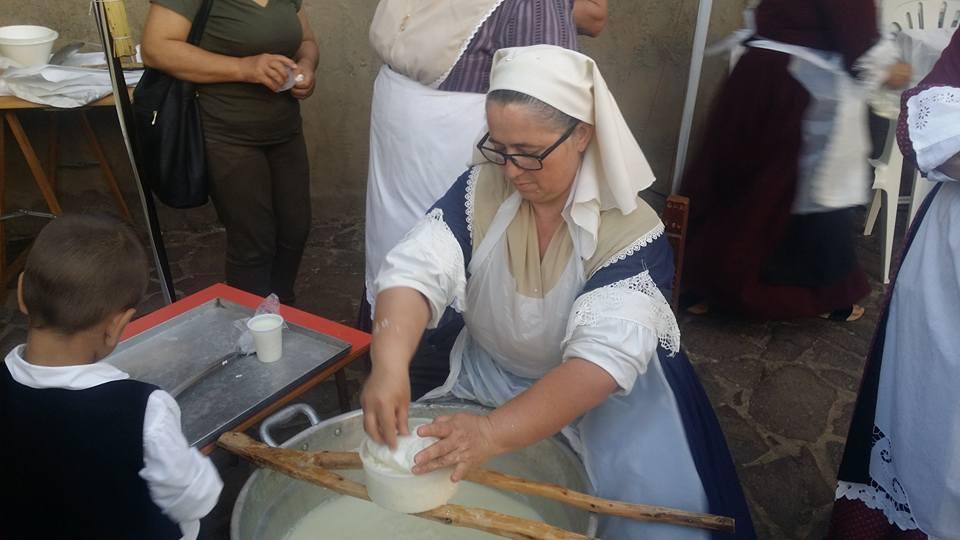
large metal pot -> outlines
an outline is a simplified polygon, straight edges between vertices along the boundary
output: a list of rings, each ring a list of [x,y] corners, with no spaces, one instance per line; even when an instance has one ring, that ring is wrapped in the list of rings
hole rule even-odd
[[[262,469],[255,472],[244,485],[234,506],[231,522],[231,539],[236,540],[282,540],[291,528],[305,515],[324,502],[341,496],[324,488],[290,478],[274,471]],[[560,439],[550,438],[523,450],[496,458],[486,465],[491,469],[533,480],[554,483],[582,492],[589,492],[590,483],[579,459]],[[265,442],[272,443],[269,432],[272,426],[299,413],[305,414],[314,425],[283,443],[281,447],[304,450],[354,451],[359,447],[363,436],[362,411],[354,411],[318,423],[316,414],[306,405],[296,405],[276,414],[261,425],[261,437]],[[592,536],[596,534],[596,519],[594,515],[550,500],[509,493],[513,497],[533,508],[550,524]],[[409,416],[429,418],[461,412],[484,412],[479,406],[463,403],[412,404]],[[362,481],[362,471],[340,471],[345,476]]]

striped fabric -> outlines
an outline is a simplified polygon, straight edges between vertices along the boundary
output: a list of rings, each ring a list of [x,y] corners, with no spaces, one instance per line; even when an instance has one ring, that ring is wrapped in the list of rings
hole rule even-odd
[[[441,90],[458,92],[487,93],[493,55],[496,50],[503,48],[544,44],[556,45],[575,50],[577,46],[577,36],[572,12],[574,0],[505,0],[487,21],[482,25],[449,75],[440,86]]]

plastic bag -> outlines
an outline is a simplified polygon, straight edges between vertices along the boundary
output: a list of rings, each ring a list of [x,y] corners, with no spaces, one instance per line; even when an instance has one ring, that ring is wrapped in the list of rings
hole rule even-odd
[[[292,69],[288,69],[288,76],[287,80],[284,85],[279,88],[276,92],[278,93],[286,91],[292,88],[298,83],[304,80],[304,74],[298,74]]]
[[[238,341],[237,347],[241,354],[245,356],[256,353],[253,337],[247,327],[247,322],[251,318],[246,318],[235,321],[235,325],[242,333]],[[280,302],[277,294],[270,294],[256,309],[254,316],[265,314],[279,314]],[[282,326],[286,329],[286,323]]]

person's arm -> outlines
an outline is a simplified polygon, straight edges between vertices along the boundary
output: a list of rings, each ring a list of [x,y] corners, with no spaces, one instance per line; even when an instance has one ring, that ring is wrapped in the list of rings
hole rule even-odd
[[[434,423],[418,428],[420,436],[436,437],[442,440],[417,455],[414,473],[420,474],[455,465],[452,481],[461,481],[470,469],[479,466],[496,455],[516,451],[555,434],[565,426],[603,402],[618,389],[618,384],[608,372],[594,363],[574,358],[552,370],[528,389],[487,416],[463,414],[437,418]]]
[[[591,37],[596,37],[602,32],[606,25],[608,13],[607,4],[607,0],[574,0],[573,13],[574,20],[579,34],[585,35]]]
[[[288,80],[288,69],[297,69],[299,65],[291,59],[281,55],[265,54],[239,58],[210,52],[186,42],[192,22],[175,11],[156,4],[151,4],[148,13],[141,42],[141,53],[145,65],[165,72],[179,79],[199,83],[239,82],[258,83],[276,91]]]
[[[208,457],[203,456],[198,450],[190,447],[181,430],[180,410],[175,400],[166,392],[157,389],[149,396],[144,417],[143,438],[144,466],[139,474],[147,483],[151,499],[170,519],[185,527],[207,515],[217,503],[223,484],[216,469]]]
[[[410,400],[409,366],[430,317],[431,310],[425,296],[413,288],[399,287],[385,290],[377,295],[370,354],[372,365],[372,371],[363,388],[360,399],[365,432],[376,442],[395,448],[398,432],[402,435],[408,434],[408,411]]]
[[[298,13],[303,35],[301,44],[293,59],[299,67],[299,73],[303,75],[303,80],[297,82],[291,90],[291,94],[298,99],[305,99],[313,93],[315,86],[315,75],[319,58],[319,51],[314,34],[307,19],[306,12],[306,5]]]
[[[939,166],[936,170],[953,179],[960,180],[960,154],[956,154],[943,164]]]

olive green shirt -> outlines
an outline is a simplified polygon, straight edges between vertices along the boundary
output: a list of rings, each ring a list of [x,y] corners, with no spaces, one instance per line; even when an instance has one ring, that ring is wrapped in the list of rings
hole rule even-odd
[[[250,145],[267,145],[287,141],[301,130],[299,102],[288,92],[275,93],[261,84],[231,82],[199,85],[199,92],[205,138],[211,141]],[[302,28],[297,15],[303,0],[270,0],[264,8],[252,0],[214,0],[199,46],[210,52],[236,57],[244,57],[267,53],[282,55],[293,58],[302,41]],[[203,0],[150,0],[175,12],[192,21]]]

